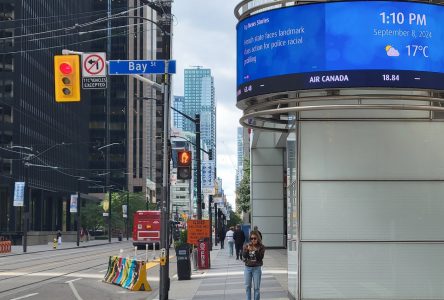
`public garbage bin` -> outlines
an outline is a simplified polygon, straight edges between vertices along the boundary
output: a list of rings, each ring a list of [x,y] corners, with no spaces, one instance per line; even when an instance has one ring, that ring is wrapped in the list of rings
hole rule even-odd
[[[182,245],[175,249],[177,250],[176,251],[177,269],[178,280],[190,280],[191,278],[191,268],[190,251],[190,247],[187,245]]]

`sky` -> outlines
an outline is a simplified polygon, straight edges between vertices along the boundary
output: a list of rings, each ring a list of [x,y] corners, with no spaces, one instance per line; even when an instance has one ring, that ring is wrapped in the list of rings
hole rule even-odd
[[[237,20],[234,16],[234,8],[241,0],[175,0],[173,4],[174,23],[173,30],[173,57],[177,64],[177,73],[173,78],[173,90],[175,96],[184,96],[184,69],[193,66],[200,66],[211,69],[215,84],[217,112],[217,127],[216,132],[217,146],[217,176],[222,178],[224,190],[228,200],[234,207],[235,201],[235,183],[237,163],[237,129],[240,125],[239,120],[242,114],[236,106],[236,27]]]

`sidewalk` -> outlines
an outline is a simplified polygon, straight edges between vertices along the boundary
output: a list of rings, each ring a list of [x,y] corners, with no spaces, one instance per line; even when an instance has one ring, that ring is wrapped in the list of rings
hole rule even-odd
[[[31,245],[27,246],[27,253],[32,253],[53,250],[53,243],[49,243],[42,245]],[[105,240],[93,240],[81,242],[80,241],[79,248],[99,245],[104,244],[109,244],[107,239]],[[14,255],[23,254],[23,245],[11,246],[11,253],[2,253],[1,256]],[[62,245],[57,245],[57,250],[77,248],[77,242],[62,242]],[[119,239],[113,238],[110,243],[117,243]],[[126,243],[126,238],[122,240]]]
[[[169,294],[169,299],[180,300],[198,300],[202,299],[221,300],[236,300],[245,299],[245,292],[243,275],[244,265],[241,260],[235,260],[235,257],[229,257],[227,249],[220,249],[214,246],[211,252],[211,269],[207,270],[202,270],[193,272],[191,280],[186,280],[178,281],[176,276],[172,277],[171,288]],[[287,300],[287,254],[285,249],[274,250],[273,248],[266,251],[261,283],[261,299]]]

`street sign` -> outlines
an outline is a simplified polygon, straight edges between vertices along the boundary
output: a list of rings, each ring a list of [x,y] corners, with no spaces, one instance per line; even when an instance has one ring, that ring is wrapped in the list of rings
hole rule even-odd
[[[165,74],[165,65],[166,61],[162,60],[109,60],[109,75],[124,75],[147,74]],[[172,74],[176,73],[176,60],[170,60],[168,66],[168,73]]]
[[[214,190],[215,166],[215,161],[202,161],[201,164],[201,170],[202,186],[202,190],[204,194],[209,194],[214,195],[215,189]]]
[[[96,53],[86,53],[82,54],[82,89],[107,89],[106,64],[106,53],[102,52]]]
[[[24,196],[25,182],[15,182],[14,197],[14,199],[13,206],[18,207],[23,206],[24,204]]]
[[[197,245],[199,239],[208,238],[210,237],[210,225],[209,220],[188,220],[187,223],[188,234],[187,235],[187,243]]]
[[[107,87],[107,78],[105,77],[83,77],[82,80],[82,88],[85,89],[106,89]]]
[[[99,52],[97,53],[86,53],[82,54],[82,77],[101,77],[106,76],[106,67],[105,69],[106,61],[106,54],[103,52]]]
[[[72,194],[70,197],[70,213],[77,213],[77,204],[78,198],[77,194]]]

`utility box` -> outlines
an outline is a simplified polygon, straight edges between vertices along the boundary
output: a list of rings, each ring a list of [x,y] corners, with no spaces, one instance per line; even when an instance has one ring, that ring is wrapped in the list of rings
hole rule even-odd
[[[178,280],[190,280],[191,278],[191,267],[190,252],[190,248],[187,244],[177,247],[176,249],[177,271],[178,276]]]

